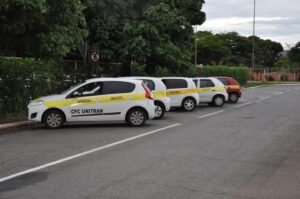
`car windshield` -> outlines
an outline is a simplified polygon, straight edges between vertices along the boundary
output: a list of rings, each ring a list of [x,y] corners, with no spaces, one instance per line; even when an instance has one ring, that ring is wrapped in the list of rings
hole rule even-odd
[[[68,89],[60,93],[60,95],[66,94],[67,93],[76,87],[77,87],[85,83],[86,82],[79,82],[81,83],[77,83],[77,84],[72,86]]]

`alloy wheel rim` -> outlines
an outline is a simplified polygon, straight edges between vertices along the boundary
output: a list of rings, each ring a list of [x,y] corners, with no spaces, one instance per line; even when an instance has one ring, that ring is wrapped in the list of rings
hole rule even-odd
[[[130,119],[131,123],[135,125],[140,125],[142,124],[144,120],[144,116],[142,112],[138,111],[136,111],[131,114]]]
[[[157,105],[156,108],[155,117],[157,118],[161,116],[163,112],[163,110],[161,106]]]
[[[230,96],[231,101],[236,101],[237,99],[237,95],[233,94]]]
[[[184,105],[185,109],[188,110],[192,110],[194,108],[194,104],[193,100],[189,99],[187,100],[185,100]]]
[[[47,123],[50,127],[54,128],[59,126],[61,124],[62,120],[62,119],[60,115],[55,113],[51,113],[47,118]]]
[[[218,96],[215,100],[215,104],[219,106],[223,104],[224,100],[223,102],[223,98],[219,97]]]

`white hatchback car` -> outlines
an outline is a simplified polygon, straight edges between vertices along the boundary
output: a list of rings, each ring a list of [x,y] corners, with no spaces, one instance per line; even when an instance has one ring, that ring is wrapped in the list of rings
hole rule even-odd
[[[178,77],[163,77],[162,80],[166,86],[167,90],[167,95],[170,99],[171,105],[171,107],[181,107],[183,110],[188,111],[193,111],[198,103],[199,103],[199,95],[198,95],[196,87],[192,79],[188,78]]]
[[[166,87],[160,78],[152,77],[144,77],[140,76],[142,77],[121,77],[124,78],[131,79],[140,80],[145,84],[146,84],[152,93],[153,95],[154,103],[156,107],[156,115],[155,119],[160,119],[164,117],[165,112],[170,110],[170,99],[171,98],[167,97],[167,91]]]
[[[200,99],[200,103],[208,103],[209,105],[213,105],[218,107],[222,107],[227,99],[228,101],[228,96],[226,88],[223,83],[216,78],[204,78],[200,77],[202,78],[193,78],[193,80],[196,85],[198,89],[199,99]]]
[[[48,128],[59,128],[66,122],[93,121],[125,121],[132,126],[143,126],[146,120],[155,118],[155,107],[152,94],[146,85],[140,81],[115,78],[94,78],[96,79],[91,79],[72,87],[60,94],[43,97],[36,99],[29,103],[28,108],[28,119],[34,121],[43,122]]]

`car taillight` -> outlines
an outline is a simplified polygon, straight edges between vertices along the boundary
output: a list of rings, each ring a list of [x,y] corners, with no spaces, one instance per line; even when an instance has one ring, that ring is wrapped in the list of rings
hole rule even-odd
[[[147,98],[153,100],[153,97],[151,92],[147,86],[143,83],[142,84],[142,85],[146,93],[145,96]]]

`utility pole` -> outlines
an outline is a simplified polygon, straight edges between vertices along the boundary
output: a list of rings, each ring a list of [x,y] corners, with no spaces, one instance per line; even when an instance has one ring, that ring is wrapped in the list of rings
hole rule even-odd
[[[256,0],[254,0],[254,5],[253,20],[253,34],[252,38],[253,36],[252,41],[252,68],[254,68],[255,64],[255,27],[256,23],[255,25],[256,21]]]
[[[195,67],[197,67],[197,24],[195,27]]]

